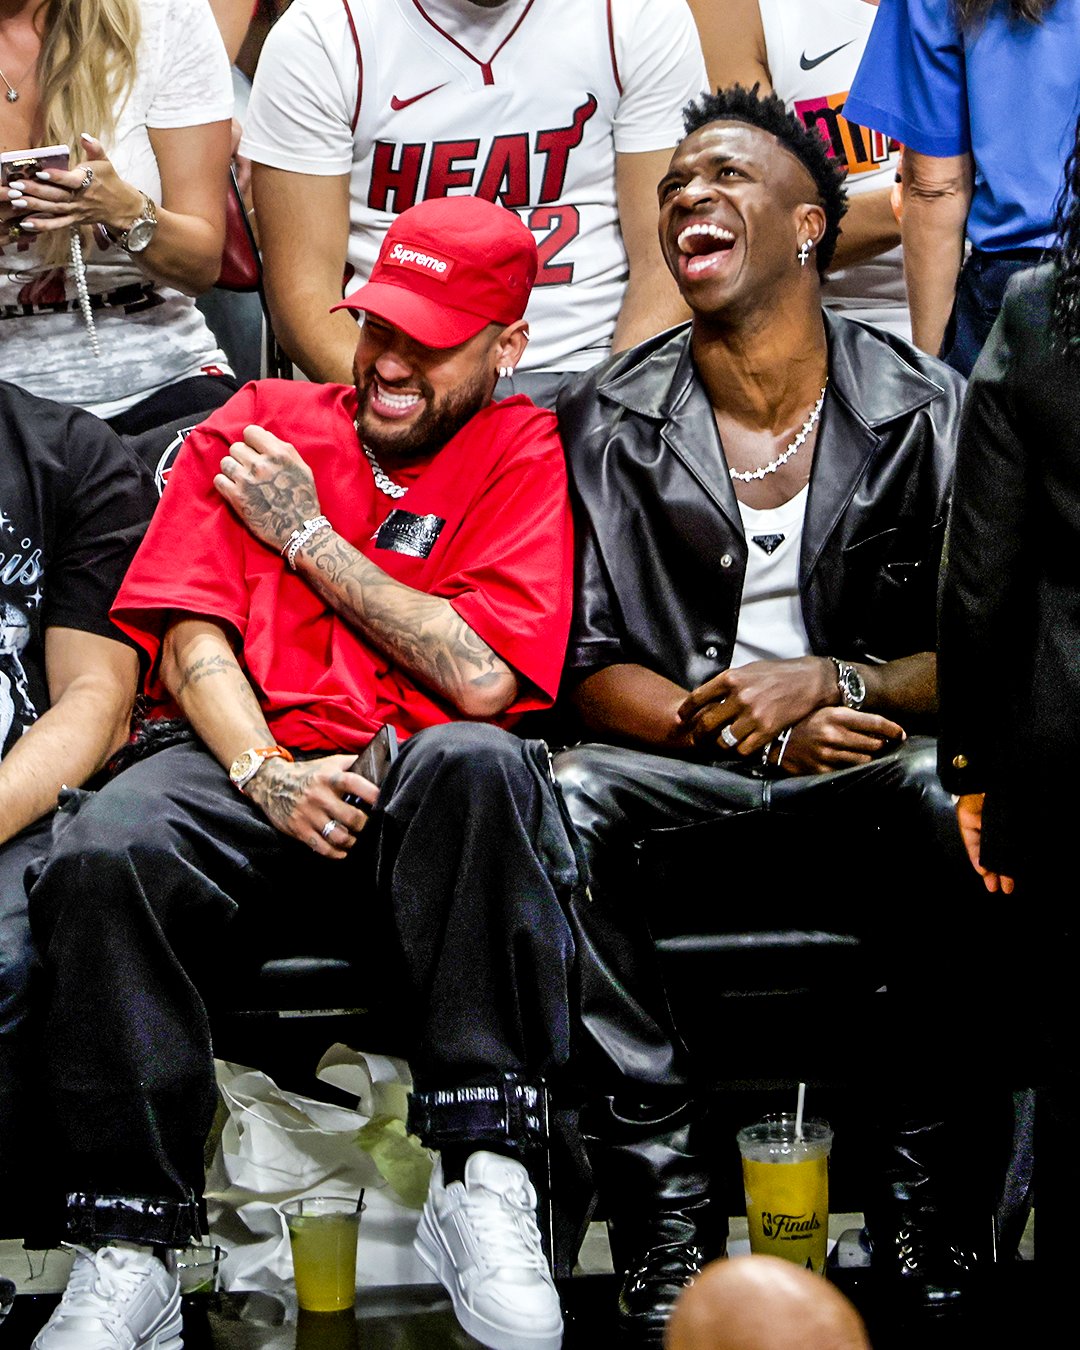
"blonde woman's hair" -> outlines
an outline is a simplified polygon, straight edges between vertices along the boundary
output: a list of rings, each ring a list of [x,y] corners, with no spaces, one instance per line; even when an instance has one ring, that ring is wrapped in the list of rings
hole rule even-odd
[[[40,98],[46,144],[69,144],[73,162],[78,156],[80,135],[86,131],[104,141],[107,148],[119,113],[131,91],[135,79],[137,50],[141,28],[139,0],[46,0],[44,36],[38,66]],[[41,251],[46,262],[61,266],[69,250],[65,232],[46,242]]]
[[[139,0],[47,0],[44,37],[39,60],[39,89],[47,144],[69,143],[75,151],[80,133],[87,132],[107,142],[133,84],[140,31]]]

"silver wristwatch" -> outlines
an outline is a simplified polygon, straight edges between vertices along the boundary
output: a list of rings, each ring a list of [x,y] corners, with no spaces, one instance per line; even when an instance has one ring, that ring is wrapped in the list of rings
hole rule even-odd
[[[860,709],[866,697],[866,686],[862,676],[853,665],[838,658],[829,657],[836,668],[838,688],[843,706],[854,709]]]
[[[115,242],[129,254],[136,254],[145,250],[152,241],[158,222],[155,205],[150,197],[145,192],[141,194],[143,199],[143,209],[128,228],[116,234],[110,233]]]

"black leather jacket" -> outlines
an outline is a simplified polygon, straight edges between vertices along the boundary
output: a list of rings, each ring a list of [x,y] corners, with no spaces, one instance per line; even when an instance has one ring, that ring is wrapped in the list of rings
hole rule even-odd
[[[687,325],[646,342],[592,372],[563,395],[557,409],[570,464],[577,522],[577,601],[568,657],[571,680],[612,664],[639,663],[690,689],[728,668],[734,644],[747,555],[741,520],[708,397],[695,374]],[[813,653],[874,662],[934,649],[937,581],[963,384],[962,377],[899,338],[826,312],[830,383],[821,418],[810,480],[800,566],[801,608]]]

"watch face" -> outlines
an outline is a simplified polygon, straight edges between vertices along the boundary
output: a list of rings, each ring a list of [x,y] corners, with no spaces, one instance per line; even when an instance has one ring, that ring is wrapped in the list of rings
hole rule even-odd
[[[864,680],[856,670],[849,666],[844,669],[842,680],[845,702],[852,707],[858,707],[863,702],[866,692]]]
[[[156,227],[156,221],[148,219],[140,219],[131,226],[128,232],[125,247],[129,253],[139,252],[145,249],[151,241]]]
[[[229,771],[230,778],[235,782],[241,780],[250,772],[257,762],[257,757],[250,751],[245,751],[239,756],[234,761]]]

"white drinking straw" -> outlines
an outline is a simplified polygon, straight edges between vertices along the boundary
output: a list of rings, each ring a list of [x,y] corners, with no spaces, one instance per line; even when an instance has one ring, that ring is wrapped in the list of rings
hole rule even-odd
[[[806,1084],[801,1081],[798,1086],[798,1092],[796,1116],[795,1121],[795,1135],[797,1140],[802,1141],[803,1137],[803,1119]]]

